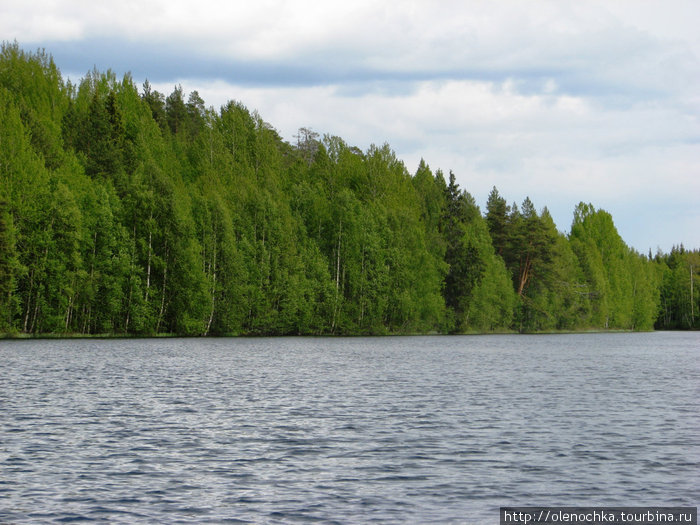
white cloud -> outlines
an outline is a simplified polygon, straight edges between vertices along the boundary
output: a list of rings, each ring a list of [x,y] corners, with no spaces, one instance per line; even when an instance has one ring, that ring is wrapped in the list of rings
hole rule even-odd
[[[25,42],[35,42],[47,40],[56,40],[61,41],[82,38],[84,34],[83,29],[83,21],[69,13],[56,12],[58,7],[55,2],[46,1],[42,2],[21,2],[1,1],[0,6],[0,33],[3,39],[12,40],[16,39]]]
[[[683,28],[684,32],[675,38],[693,49],[698,39],[683,35],[695,35],[687,19],[700,14],[700,9],[687,2],[679,2],[687,8],[673,16],[676,2],[671,1],[655,11],[663,11],[662,23],[656,23],[647,5],[648,16],[639,13],[635,2],[484,1],[406,1],[399,4],[374,1],[341,2],[335,1],[295,1],[221,2],[214,0],[201,0],[196,3],[172,0],[148,1],[125,0],[118,5],[106,0],[30,2],[0,7],[4,22],[0,22],[3,35],[25,41],[82,38],[127,38],[155,46],[166,45],[179,50],[234,60],[308,61],[338,68],[363,68],[385,72],[448,72],[456,74],[472,71],[519,71],[527,74],[548,69],[625,76],[629,67],[638,68],[637,60],[644,61],[656,52],[657,38],[667,38],[669,25]],[[669,60],[669,56],[658,56],[659,61]],[[346,63],[333,64],[338,57]]]
[[[372,143],[389,142],[412,172],[422,156],[434,169],[454,170],[459,182],[483,204],[492,186],[496,185],[509,200],[519,202],[528,194],[538,206],[549,206],[559,227],[566,230],[570,224],[573,207],[582,200],[614,211],[643,201],[648,207],[670,202],[689,207],[696,205],[688,196],[700,195],[700,146],[691,139],[700,136],[700,126],[696,120],[683,118],[673,106],[642,104],[613,111],[602,111],[584,98],[546,93],[529,95],[518,92],[513,82],[497,83],[458,81],[422,82],[405,95],[397,96],[379,91],[362,96],[342,96],[340,86],[277,88],[262,89],[221,83],[203,84],[196,81],[182,81],[186,90],[197,89],[206,100],[222,103],[229,98],[234,98],[255,109],[289,141],[300,126],[308,126],[319,132],[339,135],[351,144],[365,149]],[[645,214],[635,218],[644,234],[655,218]],[[644,243],[644,235],[635,235],[634,224],[622,223],[637,243]],[[670,248],[670,244],[659,238],[648,243]],[[156,86],[167,93],[172,85]]]
[[[214,107],[234,98],[255,109],[289,141],[301,125],[340,137],[363,148],[388,141],[412,172],[422,156],[435,168],[453,169],[460,183],[482,203],[494,183],[511,202],[529,195],[538,207],[548,205],[561,229],[569,227],[573,206],[581,199],[610,210],[626,239],[641,249],[658,245],[667,250],[681,232],[687,245],[700,246],[700,219],[691,196],[700,195],[700,95],[700,37],[696,27],[700,12],[698,0],[633,0],[567,2],[557,0],[457,1],[354,2],[261,0],[257,2],[179,1],[40,1],[19,3],[0,0],[0,35],[26,44],[90,42],[78,61],[72,47],[62,51],[76,71],[88,71],[96,62],[114,68],[114,61],[145,73],[158,89],[167,93],[180,81],[187,92],[195,89]]]

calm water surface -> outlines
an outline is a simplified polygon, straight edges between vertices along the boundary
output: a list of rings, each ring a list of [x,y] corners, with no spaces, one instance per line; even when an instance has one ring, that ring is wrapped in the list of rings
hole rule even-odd
[[[661,505],[696,506],[700,504],[700,333],[653,333],[532,336],[489,336],[439,337],[0,341],[0,523],[38,523],[80,520],[115,523],[282,523],[316,521],[327,523],[497,523],[499,505]]]

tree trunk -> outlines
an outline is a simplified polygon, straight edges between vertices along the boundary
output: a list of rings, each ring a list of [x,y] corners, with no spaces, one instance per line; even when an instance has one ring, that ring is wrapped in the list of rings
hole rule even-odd
[[[130,321],[130,310],[132,301],[133,289],[134,260],[135,256],[136,240],[136,227],[134,224],[133,233],[133,239],[130,264],[129,289],[129,294],[127,302],[125,325],[124,332],[128,334],[128,329]]]
[[[152,211],[149,220],[149,236],[148,245],[147,268],[147,278],[145,296],[144,302],[147,304],[148,303],[150,287],[151,266],[152,250],[152,229],[150,223],[152,220]]]
[[[518,290],[518,296],[522,296],[526,285],[528,281],[531,267],[531,259],[529,255],[526,258],[524,267],[520,275],[520,280]]]
[[[160,309],[156,329],[156,333],[160,333],[160,326],[163,318],[165,305],[166,288],[167,280],[168,256],[169,251],[168,250],[167,240],[166,238],[165,247],[165,251],[164,266],[162,288],[162,293]]]
[[[690,323],[691,328],[694,327],[694,277],[693,272],[694,274],[694,268],[692,263],[688,266],[690,266],[690,295],[691,317],[691,325]]]
[[[340,279],[340,253],[341,247],[342,225],[342,218],[339,222],[339,227],[338,240],[336,254],[336,289],[331,330],[332,334],[335,330],[336,325],[338,310],[339,295]]]
[[[217,262],[216,237],[214,241],[213,252],[212,277],[211,296],[211,309],[210,314],[204,334],[205,336],[209,334],[210,329],[213,319],[215,311],[215,305],[216,283],[216,266]]]
[[[30,282],[29,291],[27,295],[27,300],[24,318],[23,327],[23,332],[27,333],[28,324],[31,307],[31,299],[33,294],[34,284],[34,273],[35,271],[33,267],[30,276]]]

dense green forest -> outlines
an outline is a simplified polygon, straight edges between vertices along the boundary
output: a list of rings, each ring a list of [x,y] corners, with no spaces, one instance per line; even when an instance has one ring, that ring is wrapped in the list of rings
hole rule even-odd
[[[16,44],[3,44],[0,59],[0,333],[145,334],[370,334],[609,329],[700,328],[700,293],[695,281],[700,270],[700,252],[674,248],[670,254],[642,255],[624,244],[609,213],[584,203],[576,207],[569,235],[559,232],[546,208],[539,210],[530,200],[510,205],[495,187],[483,212],[450,173],[434,172],[424,161],[412,175],[387,145],[362,151],[333,136],[322,137],[308,129],[300,128],[295,145],[285,142],[268,122],[236,101],[218,109],[208,108],[196,91],[186,95],[179,86],[167,96],[145,84],[139,89],[128,74],[119,81],[112,72],[89,72],[78,85],[65,81],[46,52],[26,53]]]

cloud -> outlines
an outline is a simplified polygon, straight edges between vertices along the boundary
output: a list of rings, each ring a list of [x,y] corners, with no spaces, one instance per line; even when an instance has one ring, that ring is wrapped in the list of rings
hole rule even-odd
[[[150,69],[153,76],[217,78],[230,82],[261,85],[290,83],[308,85],[399,80],[411,82],[433,79],[502,81],[516,77],[523,88],[537,89],[549,79],[555,79],[561,91],[573,94],[635,96],[669,94],[697,79],[697,55],[677,44],[659,41],[659,37],[612,14],[603,3],[536,2],[512,1],[439,2],[405,1],[399,10],[384,2],[299,2],[265,1],[248,3],[201,0],[195,8],[188,2],[121,2],[118,10],[109,2],[36,2],[11,9],[0,26],[2,33],[25,43],[48,42],[57,54],[67,46],[66,55],[80,57],[83,71],[92,68],[91,56],[140,71]],[[79,46],[91,53],[81,56]]]
[[[522,197],[533,191],[548,197],[543,204],[558,195],[585,200],[616,200],[639,199],[640,195],[651,190],[656,198],[672,198],[682,185],[683,193],[700,191],[700,181],[693,176],[700,168],[700,122],[686,117],[674,106],[647,103],[602,113],[596,105],[585,98],[556,93],[554,88],[543,94],[522,94],[513,82],[434,81],[417,83],[412,90],[401,95],[376,90],[362,95],[344,95],[342,86],[297,86],[288,88],[239,86],[218,82],[204,85],[195,80],[182,80],[186,90],[197,89],[207,101],[234,98],[259,111],[264,119],[276,126],[283,136],[290,140],[298,127],[309,126],[320,132],[337,135],[362,148],[387,140],[412,171],[422,156],[436,168],[453,169],[467,189],[481,195],[497,183],[504,193]],[[173,87],[163,83],[155,87],[166,92]],[[666,180],[669,173],[674,173],[674,181]]]
[[[461,185],[483,203],[493,184],[512,202],[529,195],[537,206],[548,206],[561,229],[569,228],[573,208],[581,199],[611,211],[625,239],[641,249],[658,245],[669,250],[674,233],[683,233],[687,245],[700,246],[700,221],[692,197],[700,194],[700,95],[700,37],[696,27],[700,6],[696,0],[670,0],[662,5],[652,0],[564,2],[551,0],[461,1],[454,0],[389,2],[277,1],[239,2],[127,1],[119,3],[99,1],[0,2],[0,34],[26,47],[43,46],[54,55],[60,68],[75,79],[94,67],[132,73],[139,83],[147,77],[156,88],[168,94],[178,82],[188,91],[198,90],[208,104],[218,106],[233,98],[256,110],[289,141],[301,125],[340,137],[361,148],[388,141],[412,172],[422,156],[435,168],[453,169]]]

